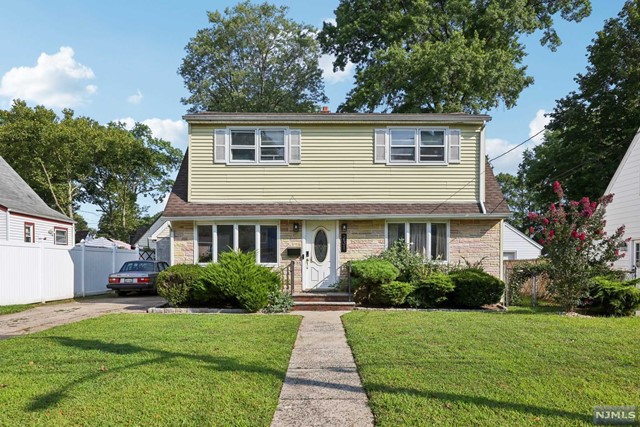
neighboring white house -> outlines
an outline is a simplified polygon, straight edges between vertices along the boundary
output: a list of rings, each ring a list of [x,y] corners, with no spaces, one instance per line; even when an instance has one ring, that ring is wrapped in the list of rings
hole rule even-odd
[[[138,236],[136,236],[133,246],[145,250],[153,250],[155,253],[155,259],[158,261],[165,261],[171,265],[172,264],[171,249],[171,235],[172,231],[170,222],[160,215],[149,228],[145,230]]]
[[[629,271],[635,267],[640,267],[640,157],[640,129],[636,134],[607,188],[605,194],[614,193],[613,202],[608,206],[606,216],[607,223],[605,229],[609,235],[622,225],[626,226],[624,238],[632,238],[621,250],[626,255],[614,263],[615,268]]]
[[[542,246],[537,243],[511,225],[505,222],[503,232],[503,259],[508,260],[512,260],[537,259],[541,254]]]
[[[12,242],[39,243],[71,248],[74,244],[74,221],[68,217],[50,208],[1,156],[0,158],[0,240]]]

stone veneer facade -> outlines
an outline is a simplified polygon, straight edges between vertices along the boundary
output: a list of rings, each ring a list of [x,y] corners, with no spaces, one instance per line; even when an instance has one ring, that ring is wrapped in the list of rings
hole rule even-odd
[[[465,260],[470,263],[480,262],[487,272],[497,277],[501,276],[501,221],[493,219],[485,220],[450,220],[450,235],[449,246],[450,262],[454,264],[460,263],[465,264]],[[339,222],[340,226],[347,223],[347,252],[339,254],[340,274],[342,278],[346,277],[344,266],[348,261],[366,258],[371,255],[377,255],[385,249],[385,220],[346,220]],[[284,268],[294,261],[294,290],[299,293],[302,289],[302,263],[300,257],[287,257],[287,248],[302,248],[302,220],[282,220],[280,224],[280,239],[279,246],[281,267]],[[193,263],[194,257],[194,222],[173,222],[174,238],[174,263]],[[299,231],[293,232],[293,223],[298,223],[300,227]]]

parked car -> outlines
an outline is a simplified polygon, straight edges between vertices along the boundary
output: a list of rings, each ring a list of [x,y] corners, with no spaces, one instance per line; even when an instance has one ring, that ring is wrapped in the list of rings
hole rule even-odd
[[[114,290],[119,297],[133,291],[147,291],[156,292],[156,279],[159,273],[169,267],[168,263],[161,261],[130,261],[123,264],[122,268],[116,273],[109,275],[107,288]]]

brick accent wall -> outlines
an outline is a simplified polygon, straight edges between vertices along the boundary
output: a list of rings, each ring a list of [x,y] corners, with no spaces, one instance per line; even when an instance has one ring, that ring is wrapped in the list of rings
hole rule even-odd
[[[349,261],[357,260],[366,258],[372,255],[380,254],[385,248],[385,220],[349,220],[340,222],[341,229],[343,224],[347,224],[347,251],[339,254],[340,270],[340,278],[346,278],[347,274],[346,270],[344,266]],[[338,242],[338,249],[340,246],[340,242]]]
[[[280,263],[281,267],[286,267],[294,260],[294,292],[302,292],[302,262],[300,257],[287,257],[287,248],[300,248],[302,251],[302,220],[284,220],[280,222],[280,242],[279,246],[280,252]],[[300,229],[296,232],[293,231],[293,224],[298,223]]]
[[[172,222],[172,226],[174,231],[174,264],[193,264],[194,258],[194,224],[190,221],[183,222]]]
[[[468,262],[473,263],[482,260],[482,265],[486,272],[500,278],[501,238],[501,225],[499,220],[450,220],[450,262],[465,264],[465,258]]]

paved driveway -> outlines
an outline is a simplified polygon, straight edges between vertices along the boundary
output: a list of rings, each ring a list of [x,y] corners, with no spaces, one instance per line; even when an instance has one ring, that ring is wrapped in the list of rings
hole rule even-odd
[[[110,296],[87,298],[68,303],[54,304],[47,304],[22,312],[0,316],[0,339],[31,333],[57,326],[107,314],[119,312],[134,313],[144,313],[149,308],[160,304],[164,301],[159,296],[139,296],[117,297]]]

